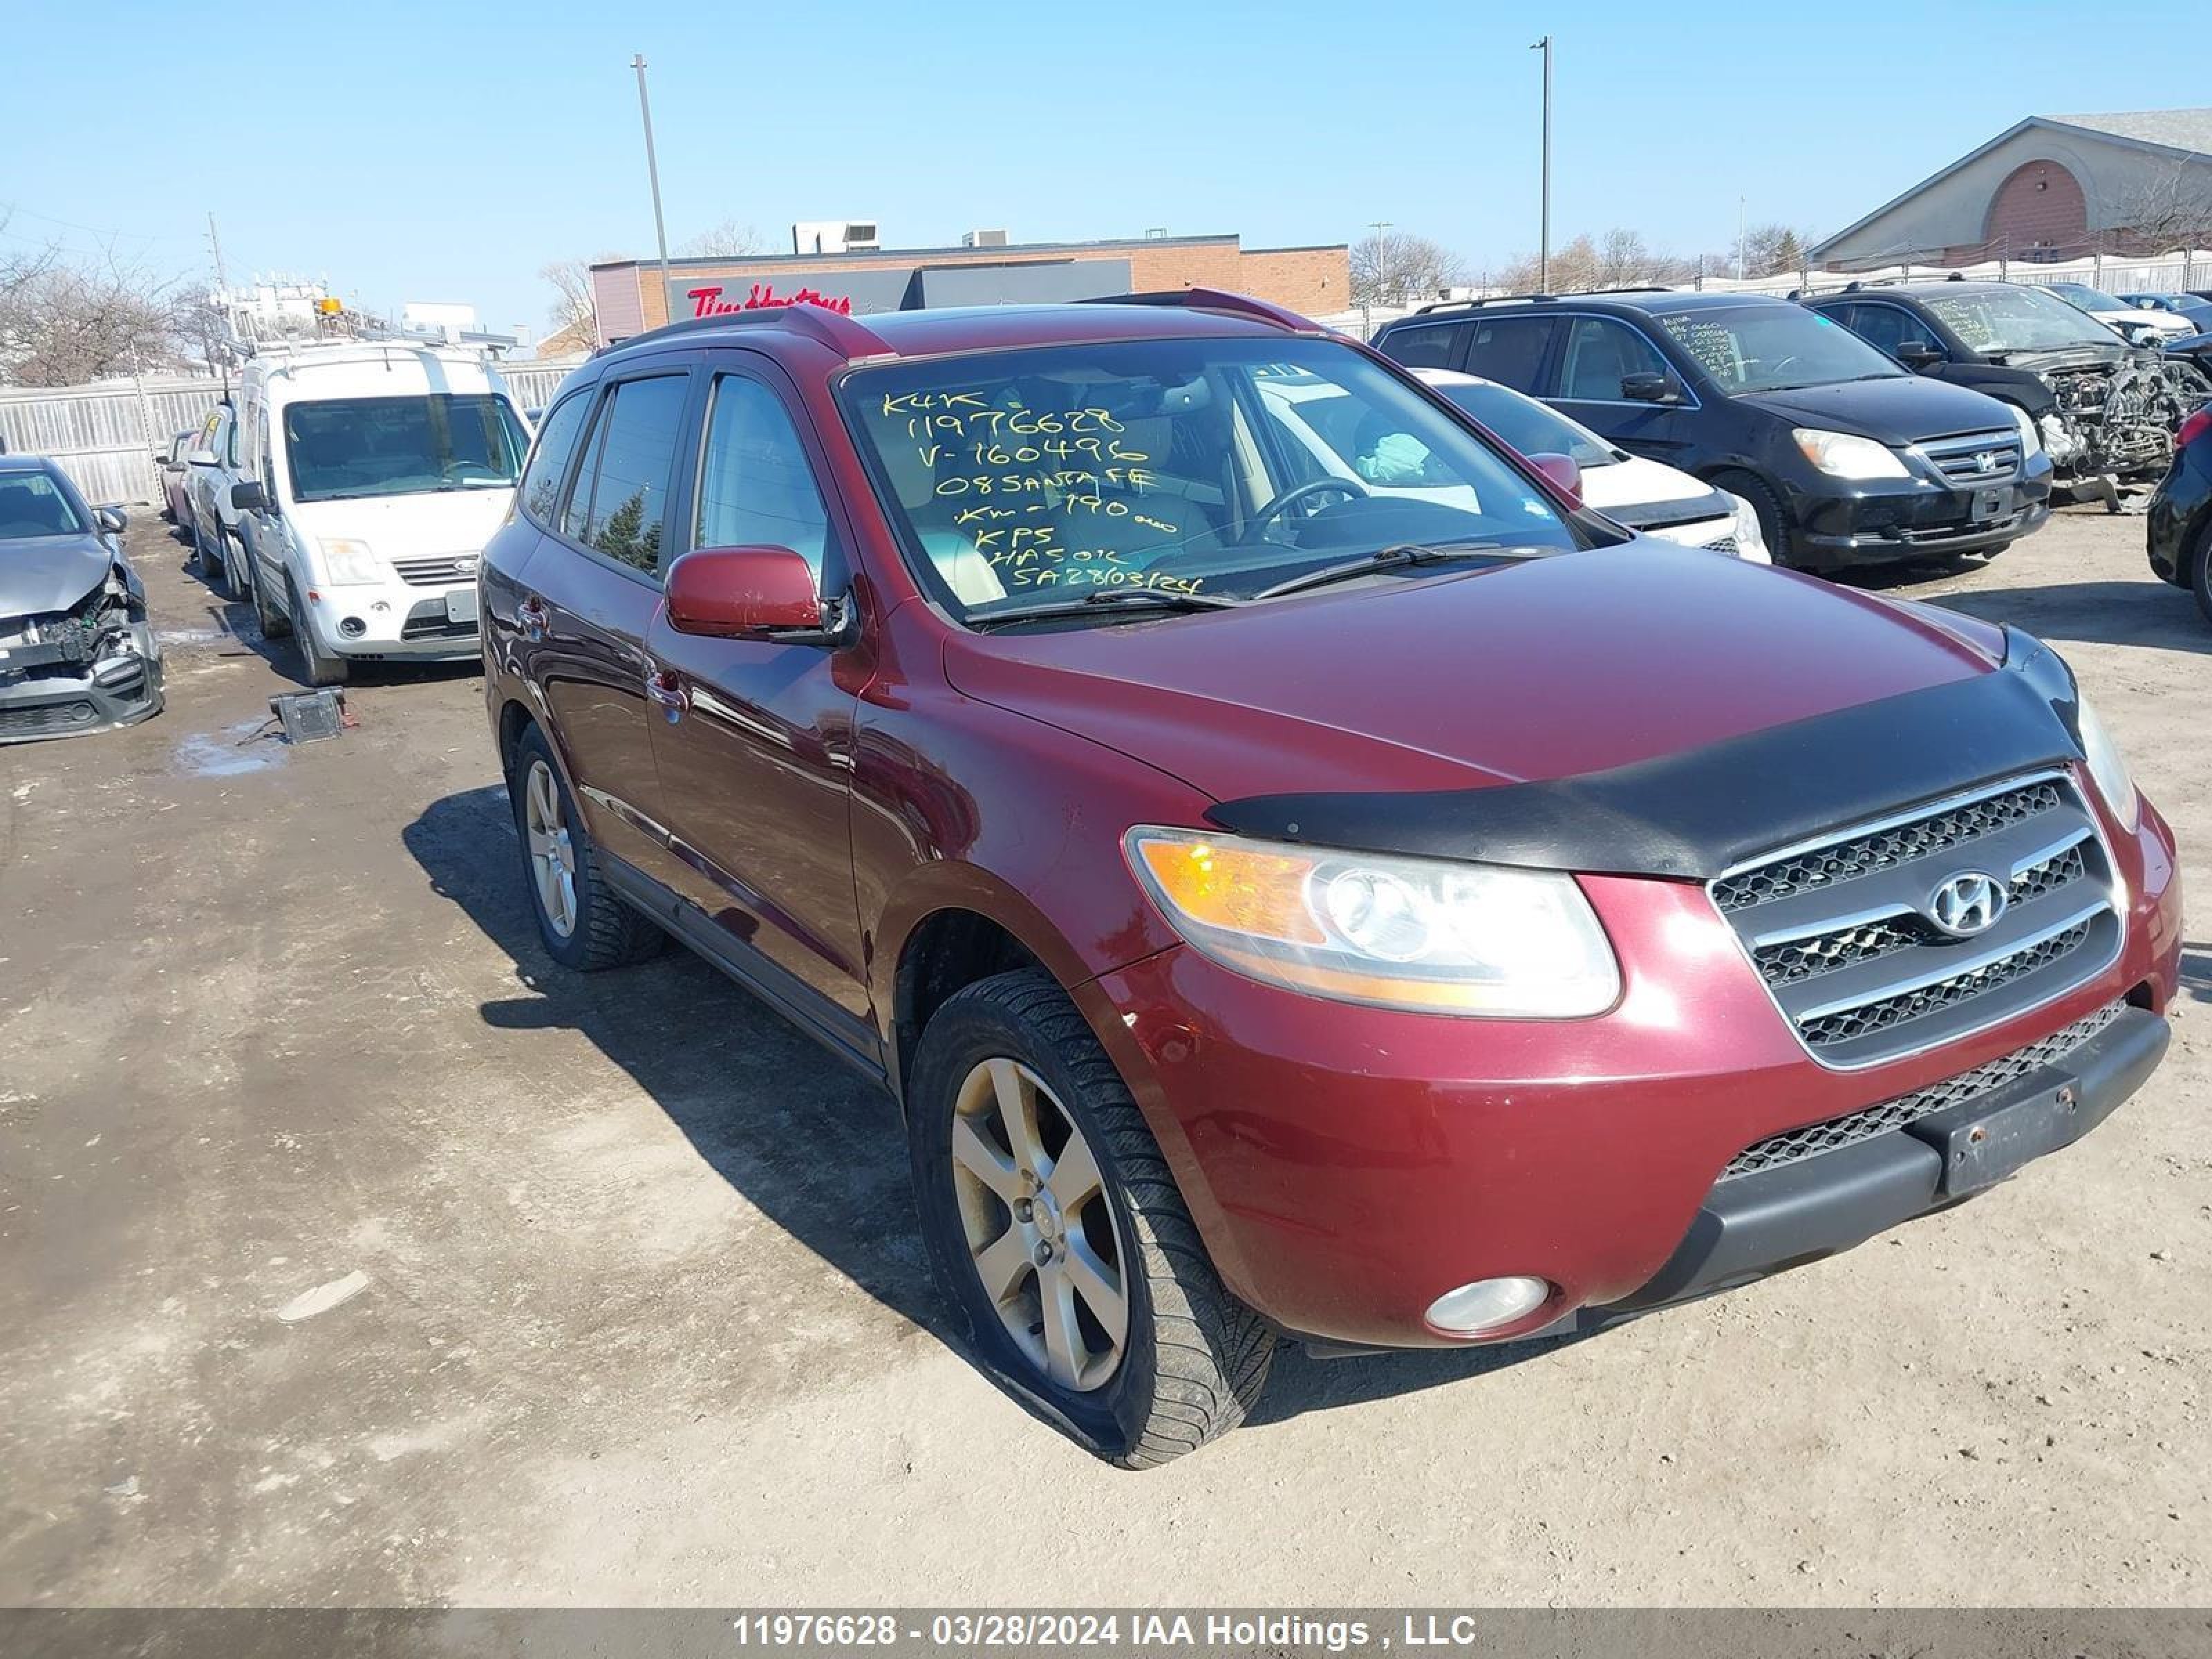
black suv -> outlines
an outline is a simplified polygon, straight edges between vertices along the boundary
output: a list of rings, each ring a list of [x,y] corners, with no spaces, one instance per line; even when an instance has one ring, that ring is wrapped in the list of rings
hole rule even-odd
[[[1777,562],[1819,570],[1951,553],[1996,553],[2046,519],[2052,465],[2026,415],[1977,392],[1917,378],[1844,328],[1780,298],[1641,289],[1566,296],[1532,295],[1437,304],[1384,326],[1373,344],[1404,365],[1462,369],[1543,398],[1616,444],[1699,477],[1752,501]]]
[[[2173,429],[2203,398],[2197,370],[2166,360],[2155,349],[2134,348],[2094,317],[2041,289],[2021,284],[1948,278],[1913,283],[1851,283],[1833,293],[1804,295],[1800,303],[1848,328],[1909,368],[1952,384],[1968,386],[2023,408],[2037,422],[2060,482],[2071,485],[2101,477],[2149,477],[2163,471],[2171,455]]]

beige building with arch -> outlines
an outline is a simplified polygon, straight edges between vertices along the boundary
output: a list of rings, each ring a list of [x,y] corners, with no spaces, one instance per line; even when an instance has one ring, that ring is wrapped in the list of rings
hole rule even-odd
[[[2212,243],[2212,107],[2120,113],[2029,117],[1810,249],[1813,263],[1832,270],[1911,263],[1960,265],[1995,259],[2051,263],[2098,253],[2143,254]]]

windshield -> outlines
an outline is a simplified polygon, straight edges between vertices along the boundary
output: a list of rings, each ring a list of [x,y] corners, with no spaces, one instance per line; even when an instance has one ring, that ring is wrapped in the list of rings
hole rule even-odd
[[[1519,469],[1359,353],[1335,341],[1206,338],[1052,346],[860,370],[844,380],[840,396],[919,579],[966,621],[983,621],[1124,587],[1200,599],[1246,599],[1293,575],[1402,546],[1477,544],[1508,556],[1571,550],[1596,539],[1569,526]]]
[[[83,534],[89,529],[76,503],[49,476],[37,471],[0,473],[0,542]]]
[[[435,393],[295,403],[284,410],[284,433],[293,496],[301,501],[510,486],[516,481],[529,440],[507,400],[495,395]]]
[[[1433,383],[1433,389],[1474,416],[1482,425],[1523,456],[1553,453],[1569,456],[1584,471],[1615,464],[1623,457],[1593,433],[1544,404],[1506,387],[1492,384]]]
[[[1972,349],[1986,354],[2050,349],[2094,343],[2110,343],[2109,331],[2062,300],[2038,288],[2008,287],[1923,295],[1927,308]]]
[[[2117,298],[2084,284],[2051,284],[2050,291],[2073,306],[2089,313],[2111,313],[2125,311],[2132,308]]]
[[[1655,313],[1655,319],[1729,394],[1766,392],[1857,380],[1899,377],[1906,373],[1887,356],[1827,318],[1795,306],[1780,304]]]

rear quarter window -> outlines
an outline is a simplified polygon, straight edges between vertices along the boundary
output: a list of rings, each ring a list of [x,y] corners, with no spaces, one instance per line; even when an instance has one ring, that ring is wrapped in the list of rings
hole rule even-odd
[[[1453,368],[1463,325],[1455,323],[1410,326],[1389,331],[1379,346],[1384,354],[1402,365],[1415,368]]]

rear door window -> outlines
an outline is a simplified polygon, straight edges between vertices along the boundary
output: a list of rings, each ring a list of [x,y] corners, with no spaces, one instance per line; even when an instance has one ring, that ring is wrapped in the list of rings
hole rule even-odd
[[[525,513],[543,526],[552,526],[559,504],[560,494],[591,406],[592,391],[587,388],[570,395],[558,404],[544,421],[520,487]]]
[[[1538,389],[1543,365],[1557,327],[1557,320],[1548,316],[1486,317],[1474,325],[1473,339],[1465,367],[1468,372],[1526,393]]]
[[[690,383],[688,375],[665,375],[619,383],[603,408],[589,479],[579,478],[568,520],[574,522],[576,501],[586,501],[578,539],[592,551],[649,574],[657,571]]]
[[[1463,323],[1420,325],[1391,331],[1382,343],[1383,353],[1402,365],[1413,368],[1454,368],[1464,328]]]

